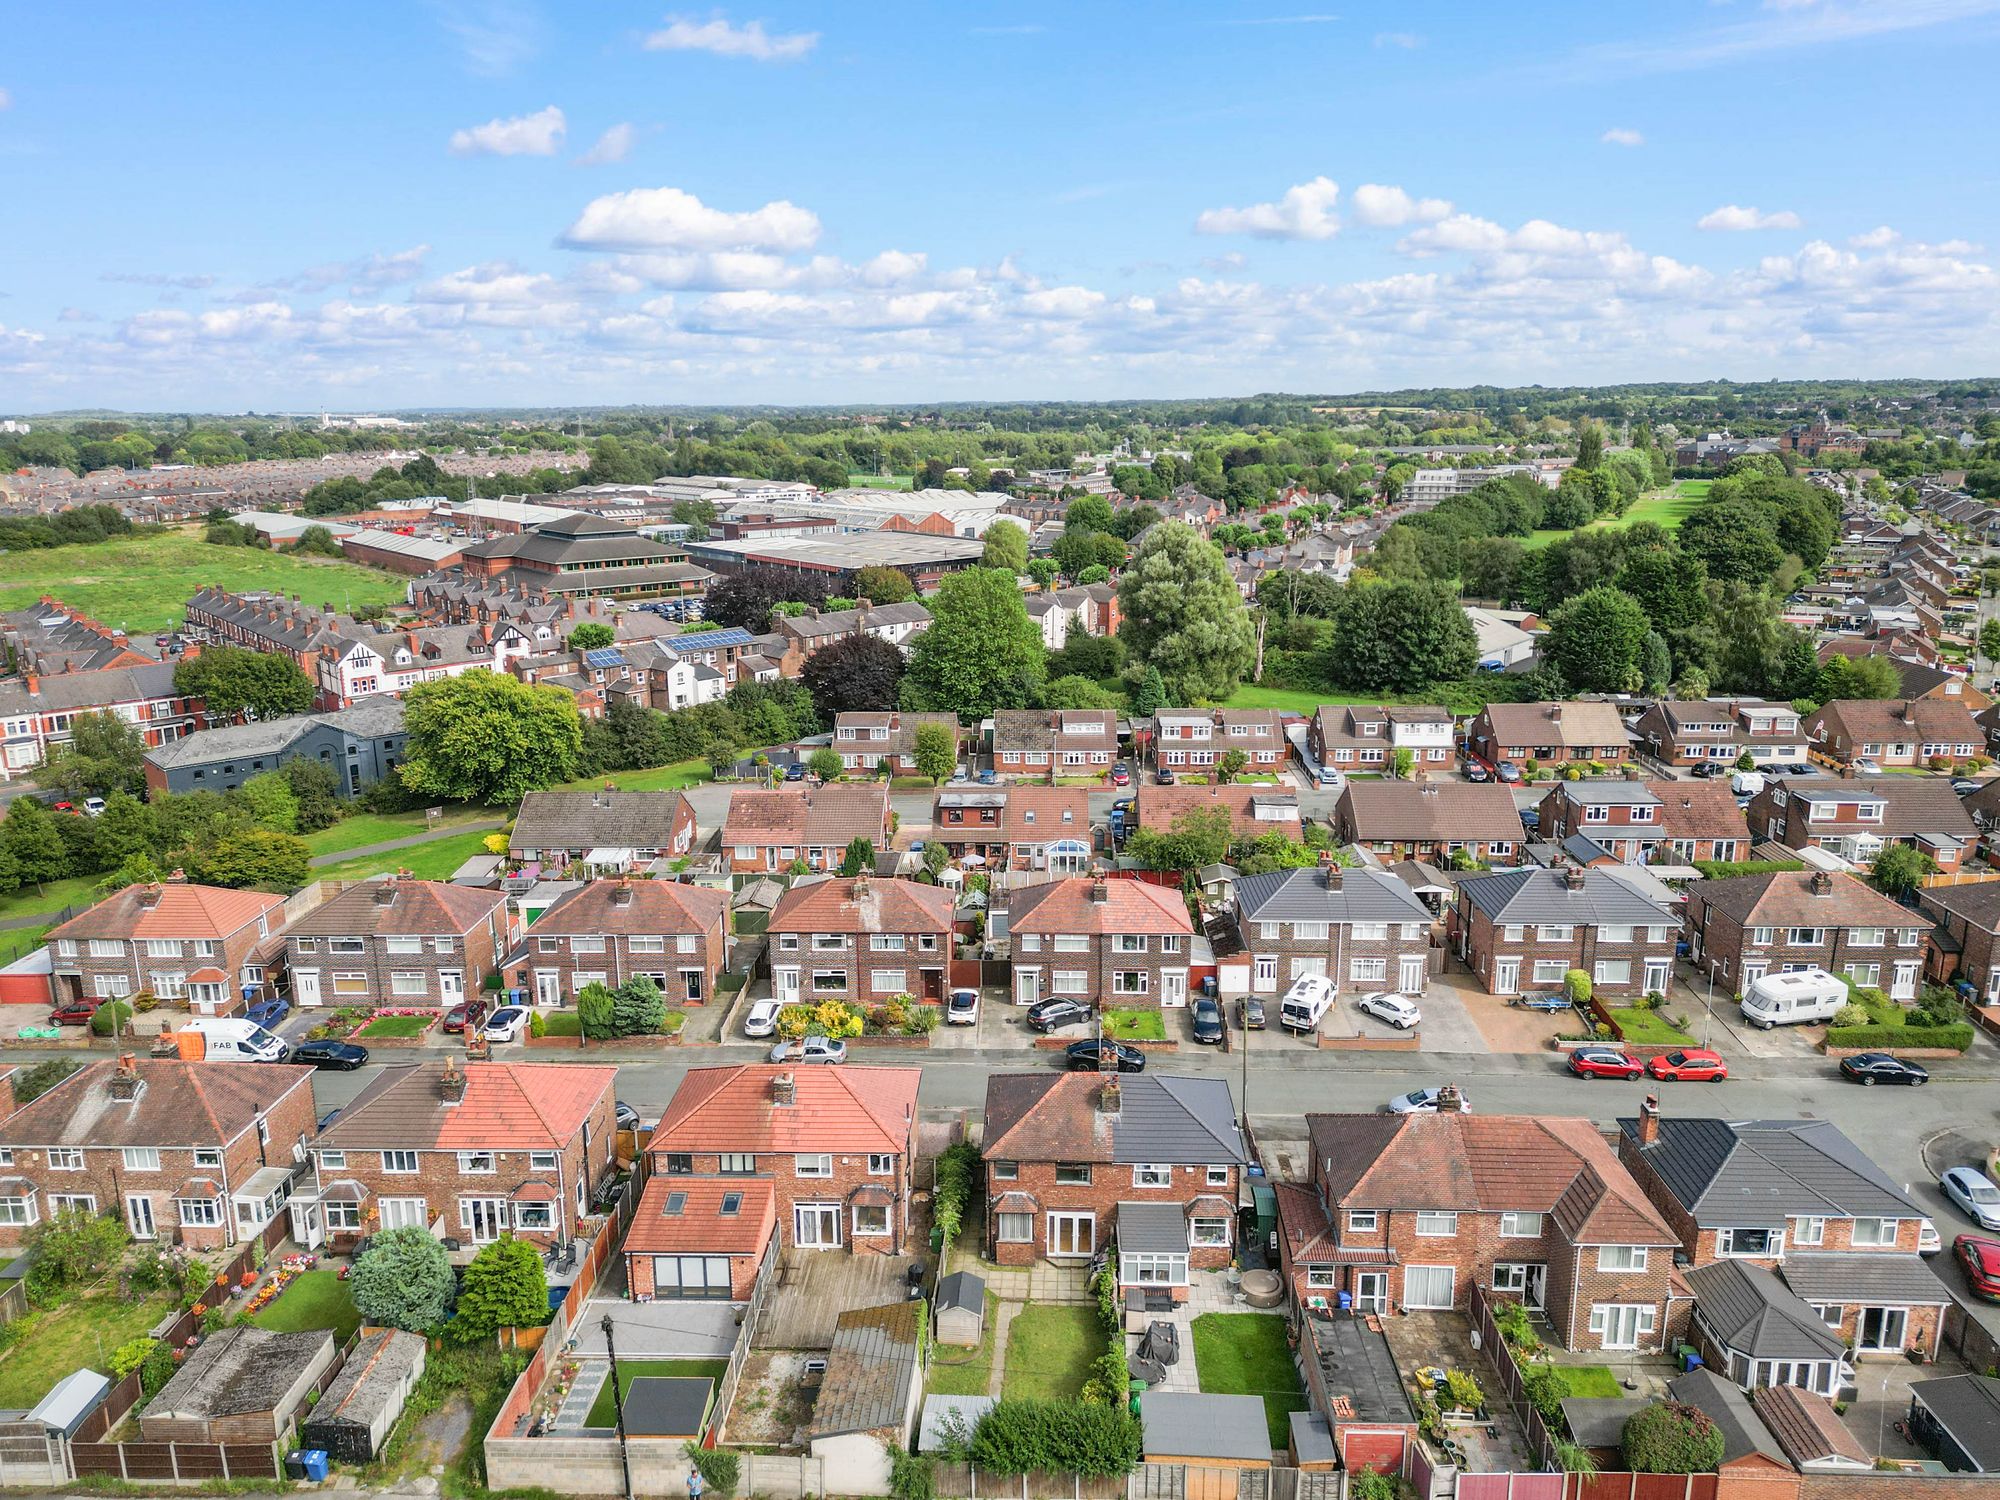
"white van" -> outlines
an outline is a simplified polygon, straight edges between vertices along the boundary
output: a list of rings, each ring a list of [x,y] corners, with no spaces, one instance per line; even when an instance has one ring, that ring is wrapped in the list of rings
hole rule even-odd
[[[1736,771],[1731,777],[1731,787],[1733,792],[1740,796],[1755,796],[1764,790],[1766,779],[1765,773],[1758,771]]]
[[[1320,1021],[1335,998],[1334,983],[1324,975],[1306,974],[1295,979],[1282,997],[1280,1008],[1280,1023],[1286,1029],[1309,1032],[1317,1030]]]
[[[1804,1024],[1830,1020],[1850,999],[1845,981],[1822,969],[1811,968],[1788,972],[1766,974],[1753,981],[1740,1003],[1744,1017],[1757,1027],[1769,1030],[1779,1025]]]
[[[264,1027],[240,1018],[198,1017],[189,1020],[179,1031],[201,1034],[204,1044],[204,1059],[211,1061],[243,1061],[284,1062],[291,1051],[285,1042]]]

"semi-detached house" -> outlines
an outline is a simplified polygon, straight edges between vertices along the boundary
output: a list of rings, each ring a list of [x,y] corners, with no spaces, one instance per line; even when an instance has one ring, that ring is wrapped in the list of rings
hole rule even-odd
[[[635,976],[653,980],[670,1005],[704,1004],[714,992],[716,976],[725,961],[729,899],[724,891],[670,880],[620,880],[593,881],[564,894],[535,920],[505,964],[511,986],[531,992],[536,1005],[572,1004],[577,993],[593,982],[616,988]]]
[[[483,989],[488,976],[497,973],[509,940],[506,898],[502,891],[391,877],[354,884],[294,922],[285,935],[293,999],[303,1008],[324,1005],[376,1005],[448,1008]]]
[[[1111,710],[1073,710],[1021,709],[996,711],[993,721],[991,752],[994,770],[1002,776],[1049,779],[1093,776],[1108,771],[1118,753],[1118,730],[1116,716]]]
[[[1558,988],[1572,969],[1591,976],[1593,992],[1617,997],[1664,993],[1671,978],[1679,928],[1678,914],[1639,891],[1615,865],[1588,869],[1570,866],[1559,869],[1528,868],[1475,875],[1460,882],[1447,920],[1451,943],[1490,994],[1507,995]]]
[[[1181,892],[1134,879],[1110,879],[1100,874],[1053,881],[1011,893],[1007,929],[1012,941],[1014,1003],[1029,1006],[1044,998],[1066,997],[1110,1007],[1177,1007],[1187,1005],[1194,930]]]
[[[1979,834],[1971,816],[1948,781],[1919,776],[1788,779],[1770,781],[1750,802],[1748,819],[1751,836],[1797,849],[1820,848],[1857,864],[1870,864],[1884,848],[1894,845],[1913,847],[1930,856],[1942,872],[1956,871]]]
[[[1317,764],[1340,771],[1391,769],[1396,750],[1410,750],[1414,769],[1445,770],[1456,755],[1454,725],[1450,713],[1442,707],[1320,705],[1308,727],[1308,746]]]
[[[282,950],[283,898],[271,894],[203,886],[173,880],[126,887],[48,932],[52,997],[57,1004],[149,994],[165,999],[185,998],[197,1013],[224,1014],[236,1001],[238,985],[245,998],[263,992],[267,963]]]
[[[1693,964],[1739,995],[1766,973],[1821,968],[1905,1001],[1917,999],[1930,922],[1851,876],[1827,871],[1782,871],[1700,882],[1689,891],[1684,924]]]
[[[1986,737],[1963,702],[1953,699],[1920,698],[1900,700],[1836,700],[1823,705],[1805,720],[1804,730],[1820,753],[1842,766],[1866,758],[1880,766],[1923,767],[1935,760],[1962,760],[1984,750]]]
[[[1389,990],[1421,995],[1427,983],[1432,915],[1403,880],[1380,870],[1344,869],[1325,861],[1319,867],[1272,871],[1238,878],[1235,886],[1237,936],[1249,958],[1248,988],[1255,994],[1276,994],[1302,975],[1324,975],[1343,993]]]
[[[942,1004],[952,952],[954,897],[947,889],[914,881],[865,875],[796,881],[778,902],[766,926],[774,996],[785,1004],[831,999],[873,1005],[905,995]]]
[[[815,787],[766,789],[738,787],[732,791],[720,840],[725,866],[732,873],[779,872],[800,861],[812,873],[829,872],[838,866],[850,842],[857,837],[869,839],[879,851],[888,848],[891,829],[888,785],[880,781],[861,785],[835,783]]]
[[[1152,720],[1153,757],[1156,765],[1170,770],[1206,773],[1232,750],[1243,752],[1246,772],[1270,772],[1282,766],[1291,749],[1284,731],[1283,716],[1274,710],[1247,710],[1162,708]]]

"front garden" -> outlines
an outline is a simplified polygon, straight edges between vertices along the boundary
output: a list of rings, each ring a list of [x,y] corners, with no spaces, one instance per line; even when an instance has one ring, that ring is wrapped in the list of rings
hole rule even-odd
[[[1146,1008],[1108,1009],[1102,1013],[1103,1029],[1106,1036],[1116,1040],[1129,1042],[1166,1041],[1165,1020],[1160,1010]]]
[[[1856,985],[1849,981],[1850,1001],[1835,1017],[1825,1036],[1828,1050],[1884,1048],[1901,1050],[1934,1049],[1963,1053],[1971,1046],[1974,1028],[1967,1018],[1966,1006],[1951,989],[1927,984],[1915,1006],[1904,1007],[1878,988]]]
[[[942,1017],[939,1007],[925,1003],[906,993],[873,1007],[846,1000],[828,1000],[782,1007],[776,1021],[779,1036],[793,1040],[810,1034],[844,1039],[866,1036],[925,1036],[938,1027]]]

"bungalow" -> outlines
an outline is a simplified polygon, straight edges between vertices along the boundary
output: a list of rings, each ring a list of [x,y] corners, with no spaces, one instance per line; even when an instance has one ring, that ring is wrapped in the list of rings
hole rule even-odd
[[[1341,794],[1333,818],[1334,839],[1341,844],[1359,844],[1387,857],[1445,863],[1462,854],[1475,862],[1506,861],[1517,855],[1524,832],[1509,787],[1499,783],[1360,781],[1349,783]]]
[[[508,840],[508,858],[517,865],[535,864],[543,875],[568,870],[574,865],[588,866],[590,873],[625,873],[660,859],[678,859],[692,854],[698,830],[693,804],[683,792],[620,791],[610,785],[590,792],[531,791],[524,797]]]

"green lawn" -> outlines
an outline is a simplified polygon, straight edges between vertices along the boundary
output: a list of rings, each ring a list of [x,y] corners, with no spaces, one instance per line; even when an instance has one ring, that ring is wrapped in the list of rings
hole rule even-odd
[[[985,1291],[983,1335],[977,1348],[933,1343],[931,1364],[926,1388],[932,1394],[974,1396],[986,1394],[990,1377],[998,1315],[999,1299],[991,1289]]]
[[[1574,1397],[1609,1398],[1621,1397],[1625,1395],[1617,1376],[1609,1367],[1598,1365],[1551,1365],[1551,1370],[1563,1383],[1566,1395]]]
[[[632,1380],[639,1377],[704,1377],[713,1381],[718,1389],[728,1369],[728,1360],[689,1360],[618,1361],[618,1388],[621,1396],[628,1393]],[[611,1385],[608,1379],[586,1417],[585,1426],[595,1428],[615,1428],[616,1420]]]
[[[1288,1443],[1288,1413],[1306,1409],[1307,1404],[1286,1339],[1286,1326],[1283,1317],[1257,1313],[1205,1313],[1192,1320],[1193,1348],[1200,1388],[1204,1393],[1256,1395],[1264,1401],[1271,1446],[1278,1450]]]
[[[580,1018],[574,1010],[544,1012],[542,1016],[544,1036],[581,1037]]]
[[[198,587],[211,584],[235,591],[271,590],[297,594],[306,605],[329,603],[342,612],[368,605],[403,605],[409,579],[339,560],[310,558],[259,549],[210,545],[194,530],[124,538],[100,543],[0,554],[0,609],[13,610],[29,605],[45,592],[81,609],[108,626],[148,634],[168,630],[180,622],[186,600]]]
[[[343,1344],[362,1322],[347,1286],[333,1269],[318,1269],[298,1275],[274,1301],[248,1319],[260,1328],[285,1333],[329,1328],[334,1334],[337,1345]]]
[[[849,472],[848,481],[850,487],[909,491],[913,486],[913,476],[906,474],[887,475]]]
[[[1676,486],[1676,492],[1679,496],[1697,499],[1705,499],[1709,494],[1714,481],[1710,480],[1680,480]]]
[[[370,1021],[360,1034],[363,1040],[378,1038],[413,1038],[423,1035],[430,1027],[434,1018],[429,1016],[380,1016]]]
[[[698,760],[688,760],[659,767],[641,770],[615,772],[605,777],[581,778],[553,789],[592,791],[600,789],[605,780],[610,780],[621,791],[645,791],[678,790],[710,781],[712,774],[707,762]]]
[[[1709,481],[1683,481],[1673,493],[1652,495],[1636,500],[1623,516],[1601,518],[1585,529],[1597,530],[1620,529],[1644,522],[1652,522],[1671,532],[1675,531],[1706,495]],[[1561,529],[1536,530],[1522,541],[1526,550],[1539,550],[1572,533]]]
[[[1130,1009],[1107,1010],[1104,1014],[1104,1031],[1107,1036],[1123,1041],[1165,1041],[1166,1035],[1163,1013],[1155,1009],[1134,1008]]]
[[[503,816],[503,810],[462,806],[447,807],[436,825],[428,824],[423,810],[391,815],[362,814],[346,818],[333,826],[302,836],[314,855],[323,855],[424,834],[434,828],[449,829],[468,822],[489,821]]]
[[[56,913],[69,906],[82,907],[92,904],[96,899],[94,888],[97,877],[67,879],[47,882],[39,889],[30,884],[0,897],[0,921]]]
[[[0,1408],[32,1408],[60,1378],[85,1366],[109,1374],[109,1355],[121,1345],[145,1334],[174,1308],[172,1302],[155,1296],[127,1302],[108,1292],[77,1299],[47,1313],[32,1313],[14,1325],[14,1339],[0,1366]]]
[[[1621,1007],[1607,1007],[1623,1036],[1624,1041],[1637,1045],[1693,1046],[1695,1039],[1669,1022],[1663,1011]]]
[[[1095,1306],[1055,1305],[1032,1305],[1023,1309],[1010,1324],[1002,1397],[1069,1401],[1078,1400],[1091,1372],[1091,1364],[1106,1348],[1106,1335]]]
[[[1474,713],[1491,701],[1516,701],[1516,678],[1501,674],[1475,673],[1465,679],[1442,682],[1412,694],[1358,694],[1327,690],[1296,690],[1250,684],[1242,686],[1220,705],[1227,708],[1268,709],[1310,717],[1321,704],[1388,705],[1404,704],[1444,706],[1455,713]]]
[[[484,853],[483,842],[485,833],[471,832],[446,837],[421,845],[350,859],[326,866],[315,866],[311,873],[314,879],[360,880],[407,869],[414,879],[445,880],[466,860]]]

